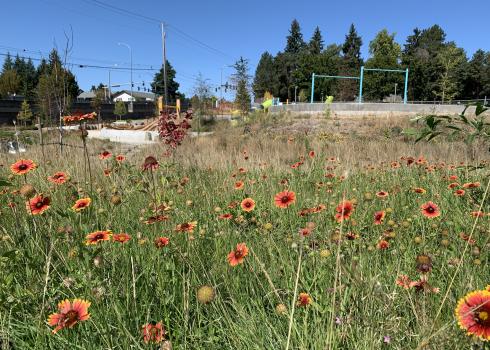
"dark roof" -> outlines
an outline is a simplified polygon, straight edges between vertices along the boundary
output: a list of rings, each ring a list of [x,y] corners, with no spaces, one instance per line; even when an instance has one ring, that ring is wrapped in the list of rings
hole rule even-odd
[[[91,99],[95,98],[95,93],[92,91],[85,91],[87,92],[82,92],[82,93],[78,95],[78,99]]]

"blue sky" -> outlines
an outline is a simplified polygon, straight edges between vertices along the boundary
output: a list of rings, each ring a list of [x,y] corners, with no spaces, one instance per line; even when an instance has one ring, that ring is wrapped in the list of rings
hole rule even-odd
[[[316,25],[320,27],[326,43],[342,43],[350,24],[354,23],[363,39],[363,56],[368,57],[368,44],[380,29],[386,28],[391,32],[395,32],[397,41],[403,44],[415,27],[424,28],[437,23],[446,31],[448,40],[453,40],[471,56],[479,48],[490,51],[490,37],[488,33],[488,25],[483,19],[477,20],[470,10],[475,8],[475,14],[484,9],[488,10],[488,0],[466,0],[463,5],[453,0],[417,0],[398,2],[390,0],[368,1],[351,0],[335,1],[320,0],[307,2],[270,0],[266,1],[235,1],[216,0],[212,1],[88,0],[36,0],[10,1],[4,0],[1,5],[0,16],[0,53],[10,52],[15,55],[20,50],[19,54],[38,58],[46,55],[54,45],[61,49],[66,45],[65,33],[73,33],[73,49],[69,58],[69,62],[105,66],[129,67],[129,50],[117,43],[124,42],[133,47],[133,68],[160,68],[162,60],[162,51],[159,25],[151,20],[122,14],[118,11],[104,9],[101,2],[169,23],[167,52],[169,61],[176,69],[181,91],[188,95],[192,92],[196,76],[200,71],[213,87],[219,85],[221,68],[225,79],[233,72],[228,66],[241,55],[250,60],[252,75],[261,54],[266,50],[274,54],[283,49],[291,21],[295,17],[300,23],[305,40],[309,39]],[[74,64],[71,69],[76,74],[80,87],[85,90],[100,82],[107,83],[109,74],[108,69],[81,68]],[[128,83],[130,79],[129,71],[113,71],[111,75],[112,83]],[[150,83],[154,73],[146,71],[135,71],[133,81]]]

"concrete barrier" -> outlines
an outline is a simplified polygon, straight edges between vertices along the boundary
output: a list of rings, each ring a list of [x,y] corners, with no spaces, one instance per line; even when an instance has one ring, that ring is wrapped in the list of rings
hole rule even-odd
[[[333,103],[329,105],[322,103],[303,103],[299,104],[294,104],[278,106],[270,106],[269,111],[273,113],[286,112],[312,114],[324,113],[328,106],[332,114],[337,115],[353,116],[390,115],[422,115],[426,114],[445,115],[454,115],[459,114],[464,110],[465,105],[448,105],[426,104],[411,104],[389,103]],[[470,115],[474,114],[474,107],[470,107],[466,114]]]
[[[119,130],[113,129],[103,128],[100,130],[88,130],[88,137],[91,138],[106,139],[114,142],[118,142],[132,144],[150,144],[158,140],[158,131],[128,130]]]
[[[108,140],[113,142],[117,142],[131,144],[151,144],[159,141],[159,135],[157,131],[131,130],[121,130],[105,128],[100,129],[102,130],[88,130],[88,138],[103,139]],[[213,132],[190,132],[189,135],[191,137],[199,137],[208,136],[213,134]]]

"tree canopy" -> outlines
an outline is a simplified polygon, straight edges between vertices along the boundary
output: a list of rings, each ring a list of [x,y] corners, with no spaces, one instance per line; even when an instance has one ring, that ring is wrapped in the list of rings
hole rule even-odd
[[[176,72],[175,70],[168,60],[166,61],[167,81],[167,88],[169,103],[174,103],[180,96],[178,90],[180,85],[176,80]],[[164,71],[162,66],[161,69],[155,74],[152,84],[151,82],[152,92],[158,95],[164,96]]]
[[[293,101],[295,89],[303,98],[311,95],[312,73],[324,75],[336,75],[359,77],[360,67],[404,70],[409,68],[408,99],[416,101],[445,101],[457,99],[482,99],[490,95],[490,51],[477,50],[469,60],[464,50],[452,42],[446,40],[446,34],[440,26],[434,25],[424,29],[415,28],[403,43],[396,40],[396,35],[383,28],[369,43],[369,56],[364,59],[361,54],[363,41],[354,24],[349,27],[343,44],[325,44],[322,32],[318,26],[314,27],[311,39],[305,43],[299,22],[295,19],[291,23],[284,50],[272,55],[267,51],[263,53],[257,66],[253,82],[253,91],[256,98],[262,98],[267,90],[282,101]],[[380,101],[392,96],[396,92],[399,100],[404,94],[404,73],[372,72],[365,73],[364,100]],[[352,79],[316,79],[314,100],[318,101],[328,95],[333,95],[337,101],[354,101],[359,93],[359,81]]]

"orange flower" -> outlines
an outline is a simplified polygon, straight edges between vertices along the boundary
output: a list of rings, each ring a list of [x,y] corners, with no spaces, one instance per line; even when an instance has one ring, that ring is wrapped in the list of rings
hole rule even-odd
[[[142,328],[143,339],[145,343],[159,343],[163,341],[165,333],[165,330],[161,321],[157,323],[153,322],[143,325]]]
[[[98,115],[94,112],[93,112],[81,115],[64,116],[63,119],[64,123],[66,124],[75,123],[87,120],[93,120]]]
[[[421,292],[426,292],[439,293],[439,288],[432,287],[428,282],[427,277],[427,275],[422,275],[420,279],[415,281],[413,281],[406,275],[401,275],[396,279],[395,283],[405,289],[408,289],[415,288],[416,291]]]
[[[297,302],[297,306],[305,307],[311,304],[312,303],[312,299],[309,295],[309,294],[303,292],[299,294]]]
[[[473,182],[471,183],[467,183],[463,184],[463,188],[476,188],[481,186],[480,182]]]
[[[310,150],[308,154],[310,158],[314,158],[315,156],[315,151],[314,150]]]
[[[90,302],[80,299],[74,299],[71,303],[68,299],[63,301],[58,304],[58,308],[59,312],[50,315],[47,321],[50,326],[55,326],[52,332],[55,333],[64,328],[72,328],[75,324],[79,322],[88,320],[90,317],[88,310],[91,304]]]
[[[376,211],[374,215],[374,224],[376,225],[381,225],[384,219],[386,214],[385,211]]]
[[[385,250],[389,248],[389,242],[385,240],[382,240],[377,243],[377,248],[380,250]]]
[[[241,207],[243,211],[248,212],[253,211],[255,207],[255,201],[251,198],[245,198],[241,203]]]
[[[248,253],[248,249],[245,243],[241,243],[237,244],[236,249],[232,251],[228,254],[228,261],[231,266],[236,266],[243,263],[244,259],[247,255]]]
[[[10,166],[10,170],[16,175],[22,175],[26,174],[32,170],[36,169],[36,165],[32,160],[26,159],[21,159],[16,162]]]
[[[82,210],[83,210],[89,206],[90,206],[91,202],[91,199],[87,197],[88,198],[83,198],[76,201],[72,208],[74,211],[79,212]]]
[[[480,211],[474,211],[469,214],[473,217],[482,217],[486,214],[484,212]]]
[[[112,153],[108,152],[110,151],[104,150],[103,152],[99,154],[99,159],[103,160],[108,159],[112,156]]]
[[[281,208],[286,208],[293,204],[296,200],[295,193],[291,191],[285,190],[275,195],[274,199],[276,207]]]
[[[448,189],[452,189],[459,186],[459,183],[455,182],[452,183],[451,182],[448,186]]]
[[[307,226],[304,228],[299,229],[299,234],[304,237],[310,235],[315,227],[315,223],[311,222],[309,222],[305,225]]]
[[[105,231],[96,231],[87,235],[85,244],[88,245],[95,245],[102,241],[106,241],[110,240],[112,234],[111,231],[107,230]]]
[[[159,237],[155,239],[154,243],[157,248],[162,248],[168,245],[169,243],[169,238],[167,237]]]
[[[65,183],[68,179],[68,177],[66,173],[62,172],[57,172],[50,176],[48,177],[48,181],[55,184],[61,184]]]
[[[122,162],[127,158],[123,155],[117,155],[115,158],[117,162],[121,163]]]
[[[430,201],[421,206],[421,210],[422,214],[428,218],[434,218],[440,216],[440,211],[438,206],[434,203]]]
[[[459,196],[460,197],[465,195],[465,191],[463,189],[459,189],[455,191],[454,194],[455,196]]]
[[[340,223],[344,220],[348,220],[351,215],[352,215],[354,208],[353,203],[350,201],[346,200],[344,201],[343,201],[338,205],[336,209],[337,213],[335,216],[337,222]]]
[[[425,194],[426,192],[427,191],[423,188],[413,188],[413,192],[420,194]]]
[[[110,169],[109,169],[104,169],[103,172],[104,176],[108,177],[109,175],[110,177],[111,171]]]
[[[222,214],[217,217],[220,219],[225,220],[229,220],[233,218],[233,215],[229,213],[224,213],[226,214]]]
[[[451,177],[450,175],[448,179],[451,181],[454,181],[458,179],[458,176],[456,175],[451,175]]]
[[[405,289],[409,289],[412,281],[410,279],[407,275],[401,275],[395,280],[396,285],[403,287]]]
[[[468,336],[472,335],[478,337],[483,340],[490,340],[490,292],[486,290],[481,291],[474,291],[469,293],[459,301],[455,310],[455,315],[458,321],[460,328],[466,331]]]
[[[187,232],[192,233],[197,225],[197,221],[191,221],[193,222],[189,222],[180,224],[177,225],[176,230],[178,232]]]
[[[128,242],[131,238],[131,236],[125,233],[120,233],[118,234],[114,234],[112,237],[114,242],[124,243]]]
[[[50,205],[50,201],[49,197],[44,197],[41,193],[41,195],[35,197],[29,200],[26,204],[27,211],[32,215],[37,215],[41,214],[48,209],[49,209]]]
[[[236,182],[235,183],[234,188],[235,190],[239,190],[243,188],[244,186],[244,182],[242,181],[238,181]]]
[[[376,196],[379,198],[385,198],[389,195],[388,192],[384,191],[380,191],[376,193]]]

